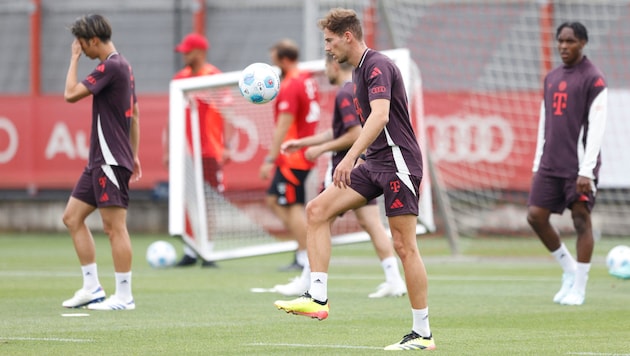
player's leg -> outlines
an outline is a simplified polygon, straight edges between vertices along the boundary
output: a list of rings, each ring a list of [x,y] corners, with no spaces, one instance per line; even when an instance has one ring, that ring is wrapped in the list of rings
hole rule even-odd
[[[309,170],[303,170],[291,169],[284,167],[275,168],[276,170],[271,184],[267,192],[266,202],[272,211],[281,221],[290,234],[296,241],[298,246],[297,249],[295,259],[289,266],[281,268],[281,270],[302,270],[307,261],[308,257],[306,251],[306,219],[304,211],[304,206],[306,199],[305,183],[309,173]]]
[[[327,291],[328,267],[331,253],[330,226],[339,214],[365,204],[366,199],[354,190],[349,188],[344,189],[329,185],[327,189],[307,204],[306,210],[308,223],[307,232],[308,253],[311,271],[309,291],[302,297],[289,301],[276,301],[274,304],[277,308],[294,314],[307,316],[321,320],[327,318],[329,310]]]
[[[93,302],[102,301],[105,297],[105,293],[100,284],[97,268],[95,253],[95,246],[93,237],[88,227],[85,222],[86,218],[96,209],[96,205],[91,180],[91,172],[85,171],[78,181],[67,203],[62,219],[64,224],[67,228],[72,239],[74,247],[80,263],[83,277],[83,284],[82,288],[76,291],[73,297],[62,302],[62,306],[70,308],[81,307]]]
[[[402,279],[398,265],[398,261],[394,253],[393,245],[381,220],[378,206],[373,202],[354,210],[356,216],[359,224],[369,235],[383,269],[385,276],[385,282],[379,285],[378,289],[373,293],[369,294],[369,298],[396,297],[406,294],[406,287],[403,279]]]
[[[577,235],[576,247],[577,253],[577,262],[575,274],[575,279],[571,289],[560,302],[562,305],[583,305],[585,298],[587,281],[591,265],[591,260],[594,247],[594,242],[591,218],[591,211],[594,205],[595,197],[591,194],[587,195],[578,195],[577,200],[570,206],[573,222]],[[568,189],[572,189],[571,185]]]
[[[122,167],[105,165],[95,170],[99,176],[95,184],[95,190],[100,198],[97,203],[104,230],[109,239],[114,266],[116,286],[115,293],[103,302],[89,304],[87,309],[98,310],[131,310],[136,308],[131,290],[132,282],[131,278],[132,256],[132,247],[126,223],[127,219],[127,209],[129,200],[128,189],[131,172]]]

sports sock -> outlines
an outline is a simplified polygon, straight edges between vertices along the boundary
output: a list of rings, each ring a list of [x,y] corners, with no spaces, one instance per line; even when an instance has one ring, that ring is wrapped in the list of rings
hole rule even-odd
[[[413,323],[412,331],[414,331],[423,337],[431,337],[431,332],[429,322],[428,307],[421,309],[412,309]]]
[[[327,282],[328,274],[324,272],[311,272],[310,277],[310,284],[309,293],[313,299],[323,302],[327,301],[328,297],[327,296]]]
[[[96,263],[85,265],[81,267],[83,278],[83,289],[91,292],[95,290],[100,284],[98,276],[97,267]]]
[[[308,257],[307,250],[297,250],[295,255],[297,263],[303,266],[305,266],[308,262]]]
[[[307,258],[305,265],[304,263],[303,268],[301,274],[299,278],[300,278],[301,283],[306,286],[310,286],[310,282],[311,272],[310,265]]]
[[[184,245],[183,250],[184,254],[188,256],[193,258],[197,258],[197,255],[194,250],[187,245]]]
[[[382,259],[381,264],[384,271],[386,282],[394,284],[400,283],[402,280],[399,269],[398,263],[396,257],[392,256]]]
[[[561,243],[561,247],[551,253],[554,258],[558,261],[562,268],[564,272],[569,273],[574,273],[577,267],[577,263],[575,259],[574,259],[564,243]]]
[[[116,290],[115,294],[121,301],[126,302],[130,302],[133,298],[131,290],[131,270],[130,272],[122,273],[116,272],[115,274],[116,286]]]
[[[589,263],[583,263],[577,262],[577,270],[576,270],[574,283],[572,289],[579,292],[584,293],[585,291],[588,278],[588,274],[590,270],[591,264]]]

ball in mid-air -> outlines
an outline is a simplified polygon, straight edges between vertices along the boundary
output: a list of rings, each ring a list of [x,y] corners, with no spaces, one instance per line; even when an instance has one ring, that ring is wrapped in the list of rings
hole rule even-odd
[[[172,244],[166,241],[159,240],[154,242],[148,247],[146,255],[146,259],[150,266],[156,268],[163,268],[173,266],[175,263],[176,257],[176,251]]]
[[[241,94],[249,101],[255,104],[263,104],[272,100],[278,95],[280,84],[279,76],[274,68],[265,63],[253,63],[245,68],[241,74],[238,84]]]

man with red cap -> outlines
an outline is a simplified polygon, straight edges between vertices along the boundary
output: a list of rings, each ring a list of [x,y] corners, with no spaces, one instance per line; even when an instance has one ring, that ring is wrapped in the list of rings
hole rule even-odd
[[[230,160],[230,152],[229,145],[232,129],[224,109],[232,103],[232,97],[228,93],[217,96],[210,95],[206,92],[195,97],[199,118],[199,124],[203,174],[206,185],[205,189],[212,189],[219,193],[224,191],[222,167]],[[207,62],[206,56],[209,45],[208,41],[203,35],[196,33],[190,33],[184,37],[180,43],[175,47],[175,51],[181,53],[184,61],[184,67],[173,76],[174,80],[221,73],[219,69]],[[184,256],[175,266],[190,266],[197,263],[197,254],[188,246],[184,244]],[[216,266],[213,261],[202,261],[202,267],[212,267]],[[164,160],[165,165],[168,166],[168,144],[165,145]],[[190,124],[186,124],[187,140],[191,143],[190,130]],[[190,121],[190,109],[186,108],[186,121]],[[208,226],[212,226],[212,222],[208,222]]]

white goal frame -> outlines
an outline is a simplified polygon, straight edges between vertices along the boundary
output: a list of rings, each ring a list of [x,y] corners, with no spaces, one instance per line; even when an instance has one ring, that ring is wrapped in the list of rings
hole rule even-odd
[[[188,101],[187,94],[208,88],[232,86],[237,84],[241,71],[235,71],[215,75],[170,81],[169,96],[169,217],[168,227],[170,235],[181,237],[184,242],[197,252],[202,259],[212,261],[291,251],[297,248],[295,241],[277,241],[260,245],[232,249],[228,251],[209,251],[207,239],[207,220],[201,217],[206,216],[207,207],[204,194],[196,195],[196,208],[201,226],[201,236],[195,239],[186,235],[185,220],[185,186],[186,182],[185,161],[185,147],[186,127],[184,116]],[[415,106],[416,135],[421,137],[424,131],[420,73],[412,60],[408,49],[396,49],[382,52],[394,60],[400,70],[405,82],[410,107]],[[424,162],[425,172],[420,194],[420,214],[418,218],[417,235],[435,231],[430,181],[428,171],[429,167],[425,152]],[[369,235],[363,231],[332,237],[333,244],[339,244],[369,241]],[[317,72],[324,71],[324,59],[299,63],[301,69]],[[201,167],[199,135],[193,135],[193,149],[195,165]],[[203,191],[203,179],[201,170],[195,170],[194,177],[196,188]],[[191,122],[193,133],[197,125],[195,105],[191,105]],[[420,140],[423,151],[427,149],[424,140]],[[243,105],[253,105],[243,101]],[[411,80],[415,75],[415,81]],[[419,95],[411,95],[419,92]]]

